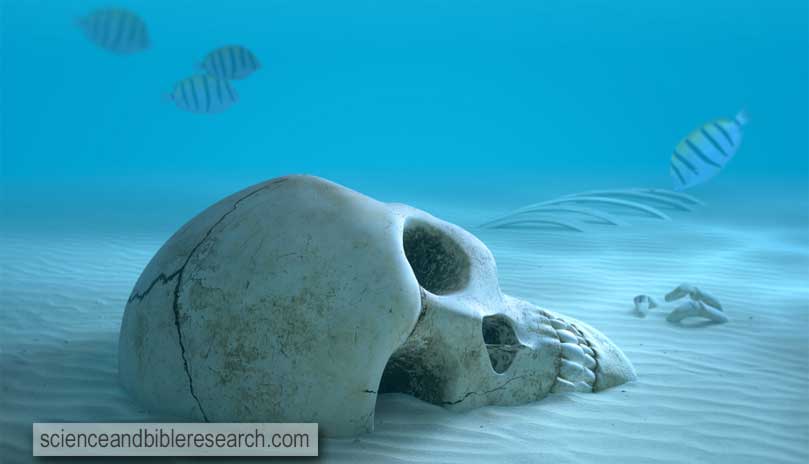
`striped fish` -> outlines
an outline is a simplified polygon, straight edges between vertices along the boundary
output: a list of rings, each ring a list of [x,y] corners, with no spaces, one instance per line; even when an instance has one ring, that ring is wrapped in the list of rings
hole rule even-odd
[[[201,69],[216,77],[229,80],[245,78],[261,67],[253,52],[242,46],[236,45],[231,45],[219,48],[209,53],[200,64]]]
[[[176,104],[176,106],[184,110],[196,113],[216,113],[224,111],[238,101],[238,95],[235,90],[227,80],[221,79],[208,75],[200,74],[182,80],[176,83],[174,89],[167,97]]]
[[[130,54],[149,48],[149,40],[147,28],[145,22],[133,12],[118,8],[98,9],[87,16],[77,20],[78,25],[89,39],[97,45],[112,52],[120,54]]]
[[[671,158],[670,171],[675,190],[684,190],[707,181],[719,173],[736,153],[742,140],[742,127],[749,121],[746,113],[743,109],[731,120],[723,118],[707,123],[684,138],[676,147]]]

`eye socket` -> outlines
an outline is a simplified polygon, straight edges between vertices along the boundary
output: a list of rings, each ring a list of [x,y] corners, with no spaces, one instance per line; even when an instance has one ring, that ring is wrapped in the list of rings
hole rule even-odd
[[[403,237],[403,246],[405,254],[419,284],[426,290],[437,295],[443,295],[456,292],[464,288],[469,281],[470,267],[469,257],[462,247],[444,232],[426,222],[410,219],[405,225]]]
[[[483,316],[482,325],[482,336],[487,349],[492,367],[495,372],[502,373],[506,371],[513,362],[518,352],[524,347],[519,341],[509,319],[502,315]]]

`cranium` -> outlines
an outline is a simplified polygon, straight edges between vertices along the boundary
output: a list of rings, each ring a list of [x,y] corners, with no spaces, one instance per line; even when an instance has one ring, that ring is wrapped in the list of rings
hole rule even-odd
[[[382,203],[323,179],[307,176],[290,176],[261,183],[227,197],[199,214],[172,236],[143,271],[128,302],[122,324],[119,351],[120,377],[125,388],[150,410],[179,417],[218,422],[317,422],[326,436],[351,436],[372,430],[377,393],[402,392],[458,411],[489,405],[513,405],[538,400],[555,391],[598,391],[634,379],[634,369],[620,350],[595,329],[500,292],[493,256],[483,243],[462,229],[409,206]]]

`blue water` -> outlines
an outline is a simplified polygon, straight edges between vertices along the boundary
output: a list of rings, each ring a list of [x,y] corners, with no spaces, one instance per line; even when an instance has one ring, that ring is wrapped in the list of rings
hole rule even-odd
[[[155,420],[121,390],[117,376],[118,327],[129,292],[151,256],[180,225],[220,198],[263,180],[294,173],[316,174],[382,200],[408,203],[472,229],[496,254],[503,290],[605,327],[637,366],[641,380],[597,399],[561,398],[535,409],[482,410],[462,419],[414,399],[382,399],[376,434],[324,448],[351,463],[368,454],[472,462],[464,456],[509,451],[514,462],[532,462],[540,454],[557,463],[623,455],[621,462],[651,462],[658,451],[663,462],[806,462],[809,412],[806,401],[809,313],[809,4],[806,0],[499,0],[318,1],[288,0],[167,0],[117,1],[0,0],[0,462],[28,462],[32,421]],[[707,204],[693,213],[672,212],[673,222],[647,220],[581,235],[475,227],[492,217],[523,205],[583,190],[637,187],[672,188],[668,165],[674,146],[693,130],[718,117],[733,117],[742,107],[751,115],[738,154],[716,178],[687,191]],[[233,83],[242,98],[222,114],[191,114],[164,98],[178,80],[189,77],[208,51],[230,43],[250,47],[263,65],[254,75]],[[682,281],[692,281],[721,296],[732,322],[692,330],[667,324],[662,309],[642,321],[631,314],[632,297],[641,292],[660,296]],[[107,5],[129,8],[146,21],[152,46],[140,53],[120,57],[95,45],[77,28],[76,19]]]
[[[806,1],[517,1],[496,2],[416,0],[407,2],[247,1],[118,1],[147,21],[152,45],[143,53],[119,57],[90,43],[78,29],[74,20],[109,2],[2,1],[2,179],[4,222],[12,226],[48,217],[54,227],[119,222],[135,227],[154,221],[174,227],[218,197],[261,180],[293,172],[323,176],[384,199],[413,201],[420,196],[446,196],[476,204],[518,205],[537,200],[537,185],[559,194],[597,187],[672,187],[668,166],[671,150],[680,139],[705,122],[747,109],[752,119],[738,155],[717,179],[689,191],[702,197],[719,198],[760,192],[787,202],[807,201],[809,168],[809,49],[807,31],[809,12]],[[258,73],[234,84],[242,96],[237,105],[221,115],[186,114],[162,98],[178,80],[190,75],[208,51],[229,43],[246,44],[264,64]]]

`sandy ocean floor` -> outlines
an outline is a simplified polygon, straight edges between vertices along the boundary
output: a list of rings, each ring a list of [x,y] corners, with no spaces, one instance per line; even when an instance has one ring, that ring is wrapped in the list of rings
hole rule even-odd
[[[382,395],[377,402],[376,432],[353,440],[323,440],[320,451],[323,462],[481,462],[762,463],[809,463],[809,224],[804,213],[792,222],[737,223],[727,218],[718,221],[712,206],[666,223],[642,221],[635,227],[598,227],[587,233],[521,230],[480,230],[473,226],[500,211],[463,212],[460,205],[433,207],[432,211],[469,228],[489,246],[497,257],[503,291],[589,323],[606,334],[624,350],[637,369],[639,381],[601,393],[553,395],[540,402],[516,407],[488,407],[459,415],[403,395]],[[0,462],[11,463],[31,461],[32,421],[153,421],[172,418],[153,417],[131,402],[117,382],[117,336],[125,301],[137,276],[167,236],[163,234],[42,233],[5,232],[0,249]],[[684,280],[708,289],[721,300],[731,321],[723,325],[698,323],[680,326],[665,322],[666,308],[658,308],[643,320],[632,313],[632,298],[642,292],[659,298]]]

